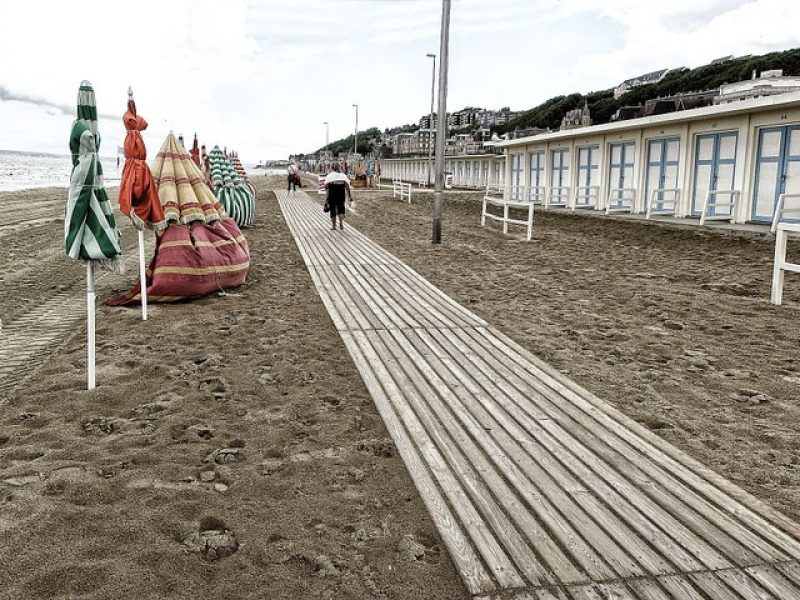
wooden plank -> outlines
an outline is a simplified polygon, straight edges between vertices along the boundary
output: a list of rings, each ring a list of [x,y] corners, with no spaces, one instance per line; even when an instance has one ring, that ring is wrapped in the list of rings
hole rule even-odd
[[[745,571],[762,585],[766,589],[780,599],[800,598],[800,589],[779,571],[770,565],[761,565],[746,568]]]
[[[438,398],[435,390],[429,386],[407,355],[399,348],[389,331],[383,330],[367,334],[387,369],[394,373],[398,371],[406,376],[395,378],[405,398],[430,437],[436,444],[448,462],[454,475],[474,502],[502,545],[531,584],[554,583],[553,577],[526,543],[498,504],[504,498],[503,489],[495,490],[498,500],[493,497],[487,485],[505,485],[471,439],[458,425]],[[518,502],[507,507],[512,511],[522,509]]]
[[[495,447],[472,413],[465,410],[458,394],[454,393],[453,386],[439,376],[434,361],[425,360],[416,347],[422,345],[418,332],[403,332],[393,331],[389,334],[425,378],[425,383],[419,383],[426,392],[432,387],[429,394],[424,394],[432,404],[434,412],[441,414],[448,412],[448,407],[457,415],[467,433],[484,442],[484,452],[491,454],[502,475],[512,483],[525,479],[505,454]],[[473,463],[477,470],[484,477],[511,517],[516,522],[531,544],[558,577],[559,582],[577,582],[586,581],[586,576],[573,566],[572,562],[525,506],[517,500],[513,491],[497,473],[494,467],[490,464],[486,455],[473,450],[470,455],[475,457]],[[469,435],[461,434],[457,439],[464,444],[474,443]],[[542,502],[538,496],[531,500],[537,503]],[[524,497],[529,493],[524,491],[520,494]]]
[[[634,597],[643,600],[673,600],[673,596],[670,595],[662,588],[657,579],[633,579],[626,582],[629,587],[634,593]]]
[[[658,577],[659,582],[675,600],[708,600],[708,596],[703,595],[687,577],[680,575],[673,576]]]
[[[567,399],[594,409],[593,414],[601,413],[607,417],[606,423],[612,421],[626,433],[626,438],[634,438],[648,444],[636,444],[645,452],[652,455],[687,483],[727,510],[785,552],[796,558],[800,558],[800,526],[781,513],[722,477],[584,389],[500,332],[492,329],[492,336],[528,362],[527,370],[546,382]]]
[[[395,381],[378,357],[365,332],[353,332],[353,338],[371,366],[381,386],[425,461],[470,537],[475,543],[477,551],[483,558],[488,568],[503,588],[522,587],[525,583],[502,548],[491,533],[475,507],[446,464],[438,448],[433,444],[416,417],[404,399]],[[417,474],[412,471],[412,477]]]
[[[626,479],[627,469],[616,471],[601,460],[598,455],[584,445],[579,423],[562,423],[557,414],[545,411],[540,404],[528,412],[521,410],[530,397],[530,391],[514,373],[513,369],[492,356],[489,352],[479,352],[469,357],[473,367],[469,369],[471,374],[484,373],[495,374],[494,381],[507,380],[519,387],[512,390],[511,396],[517,404],[509,402],[503,404],[504,409],[543,445],[599,496],[605,499],[613,509],[646,539],[683,570],[697,570],[703,567],[693,556],[703,556],[708,568],[725,568],[733,566],[700,538]],[[477,340],[472,331],[453,331],[454,337],[464,344]],[[686,507],[675,505],[675,510],[679,515]],[[503,399],[499,392],[491,392],[496,399]],[[533,453],[541,454],[541,450],[534,448]]]
[[[518,425],[508,414],[509,403],[484,407],[493,419],[482,424],[491,429],[492,437],[498,441],[537,487],[570,522],[575,524],[585,540],[623,577],[674,572],[674,566],[656,552],[615,515],[597,498],[586,491],[584,486],[566,472],[534,438],[531,434]],[[449,365],[459,365],[454,373],[464,386],[476,386],[471,379],[478,369],[469,366],[469,359],[452,343],[457,330],[424,332],[421,337],[429,335],[453,358]],[[506,399],[502,392],[489,383],[485,383],[483,398],[487,395],[497,403]],[[617,539],[624,540],[624,545],[617,543]],[[473,411],[481,411],[475,405]]]
[[[761,519],[763,530],[757,534],[741,522],[741,515],[749,512],[747,507],[738,504],[707,482],[706,483],[637,434],[645,428],[637,425],[635,434],[629,427],[614,420],[601,410],[597,410],[581,396],[554,383],[555,389],[527,371],[527,364],[517,356],[508,355],[519,362],[527,382],[533,390],[589,429],[608,446],[626,458],[628,464],[618,466],[619,472],[634,466],[662,484],[662,491],[670,491],[705,519],[705,525],[700,524],[689,512],[681,517],[686,521],[693,519],[696,526],[695,531],[702,534],[730,556],[740,565],[754,564],[766,560],[785,560],[786,556],[781,549],[795,543],[781,531],[771,527]],[[483,336],[496,347],[505,348],[498,340],[498,331],[482,331]],[[763,534],[772,539],[766,540],[758,534]],[[779,546],[773,546],[770,541],[775,541]]]
[[[452,559],[469,592],[473,594],[492,592],[496,587],[489,574],[464,534],[460,524],[445,501],[418,454],[399,418],[392,408],[386,393],[370,367],[369,359],[363,355],[352,334],[342,331],[341,336],[380,413],[383,420],[407,468]]]
[[[773,593],[768,592],[743,570],[739,569],[726,569],[715,572],[717,576],[728,585],[731,589],[736,590],[739,595],[748,600],[770,600],[774,599]]]
[[[586,542],[570,520],[564,518],[550,500],[543,496],[540,489],[533,484],[523,468],[498,446],[493,437],[472,435],[483,447],[484,451],[501,470],[505,478],[511,483],[528,506],[528,511],[536,515],[536,520],[521,521],[520,526],[532,528],[527,534],[534,544],[539,540],[540,546],[536,546],[554,572],[565,582],[586,577],[570,567],[572,559],[594,579],[604,579],[616,577],[616,573],[596,551]],[[469,391],[447,365],[452,361],[441,350],[422,339],[426,335],[426,331],[418,330],[415,337],[408,336],[418,354],[427,352],[426,359],[417,358],[417,354],[409,353],[425,372],[427,378],[432,381],[443,381],[444,385],[438,384],[437,388],[450,405],[456,408],[461,404],[467,409],[459,412],[459,417],[470,432],[491,428],[487,423],[486,411],[482,411]],[[551,535],[558,540],[560,546],[568,550],[572,558],[566,560],[562,559],[563,554],[556,545],[550,542]],[[527,516],[525,510],[512,513],[512,518],[523,519]],[[544,528],[538,525],[537,521],[543,524]]]
[[[741,596],[725,584],[715,573],[707,572],[700,573],[692,573],[687,576],[696,584],[696,586],[700,589],[712,600],[742,600]]]

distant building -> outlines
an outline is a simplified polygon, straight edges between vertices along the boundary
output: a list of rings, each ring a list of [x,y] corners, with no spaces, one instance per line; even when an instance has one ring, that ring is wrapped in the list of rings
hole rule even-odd
[[[584,107],[575,109],[568,111],[562,119],[560,130],[572,129],[582,127],[587,127],[591,125],[591,118],[587,100],[585,100]]]
[[[725,104],[763,96],[768,96],[796,91],[800,91],[800,77],[792,76],[783,76],[783,70],[762,71],[759,77],[755,77],[755,70],[752,79],[728,84],[724,84],[720,87],[719,94],[714,100],[714,104]]]
[[[734,55],[728,55],[712,60],[709,64],[711,65],[715,65],[724,63],[730,61],[734,59]]]
[[[670,69],[662,69],[657,71],[656,71],[625,80],[614,89],[614,98],[617,99],[632,89],[641,86],[660,82],[669,73]]]

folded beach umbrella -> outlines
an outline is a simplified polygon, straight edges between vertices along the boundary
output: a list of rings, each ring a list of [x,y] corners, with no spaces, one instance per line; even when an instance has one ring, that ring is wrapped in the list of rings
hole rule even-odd
[[[246,186],[250,189],[254,196],[256,195],[256,190],[254,185],[250,181],[248,176],[238,156],[237,152],[233,151],[229,157],[236,172],[243,180]]]
[[[86,265],[87,327],[87,389],[95,389],[95,304],[94,265],[99,264],[120,272],[123,266],[119,232],[117,228],[108,196],[104,187],[102,167],[98,157],[100,142],[94,91],[89,81],[82,81],[79,88],[77,106],[77,117],[72,126],[69,143],[73,163],[65,213],[65,249],[68,256],[74,260],[84,260]]]
[[[216,145],[209,155],[212,182],[214,186],[214,193],[229,214],[241,228],[253,225],[255,214],[255,200],[253,192],[246,186],[243,179],[237,174],[228,158]]]
[[[152,302],[169,302],[201,296],[239,286],[245,282],[249,267],[249,247],[237,224],[228,216],[208,186],[204,183],[203,174],[171,132],[152,166],[160,199],[169,225],[156,240],[154,256],[146,272],[145,295]],[[142,302],[141,284],[137,283],[130,291],[107,301],[111,307]]]
[[[68,256],[74,260],[80,259],[111,267],[115,270],[122,270],[120,239],[109,198],[104,187],[102,166],[98,158],[100,142],[94,91],[89,81],[82,81],[78,92],[77,117],[72,126],[69,143],[73,163],[65,215],[65,249]]]
[[[194,163],[200,168],[200,151],[198,145],[197,134],[195,133],[192,147],[190,151],[191,158]]]
[[[146,147],[140,132],[145,130],[148,125],[144,118],[138,115],[131,91],[129,89],[129,98],[126,112],[122,120],[127,131],[124,146],[125,164],[120,182],[119,203],[121,212],[130,218],[134,226],[140,230],[146,228],[160,230],[166,227],[166,219],[160,203],[156,185],[149,167],[146,162]]]
[[[167,221],[186,224],[198,221],[209,223],[219,220],[225,216],[225,209],[206,184],[203,174],[172,132],[169,133],[152,165],[152,172],[156,182],[161,203]]]

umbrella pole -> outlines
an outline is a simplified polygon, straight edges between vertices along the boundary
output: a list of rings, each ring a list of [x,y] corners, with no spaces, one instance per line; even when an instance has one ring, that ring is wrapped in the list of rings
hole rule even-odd
[[[142,230],[138,230],[139,254],[139,268],[141,295],[142,317],[144,321],[148,320],[147,307],[147,293],[145,269],[144,235]]]
[[[95,389],[95,292],[93,268],[93,261],[86,261],[87,273],[86,272],[87,294],[87,319],[88,341],[88,358],[87,362],[88,378],[87,389],[91,390]]]

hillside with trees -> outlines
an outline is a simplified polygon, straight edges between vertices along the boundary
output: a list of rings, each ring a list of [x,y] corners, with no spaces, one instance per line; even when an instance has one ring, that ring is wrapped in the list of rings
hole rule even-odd
[[[582,94],[578,93],[552,98],[537,106],[526,111],[505,125],[493,129],[499,134],[518,129],[532,127],[558,129],[562,118],[567,111],[582,107],[587,100],[594,124],[607,123],[620,107],[643,105],[645,101],[677,94],[716,88],[723,84],[750,79],[754,70],[759,73],[764,70],[781,69],[785,75],[800,75],[800,48],[785,51],[739,58],[715,64],[706,65],[692,69],[683,68],[670,71],[661,82],[634,88],[619,98],[614,100],[612,89]]]

